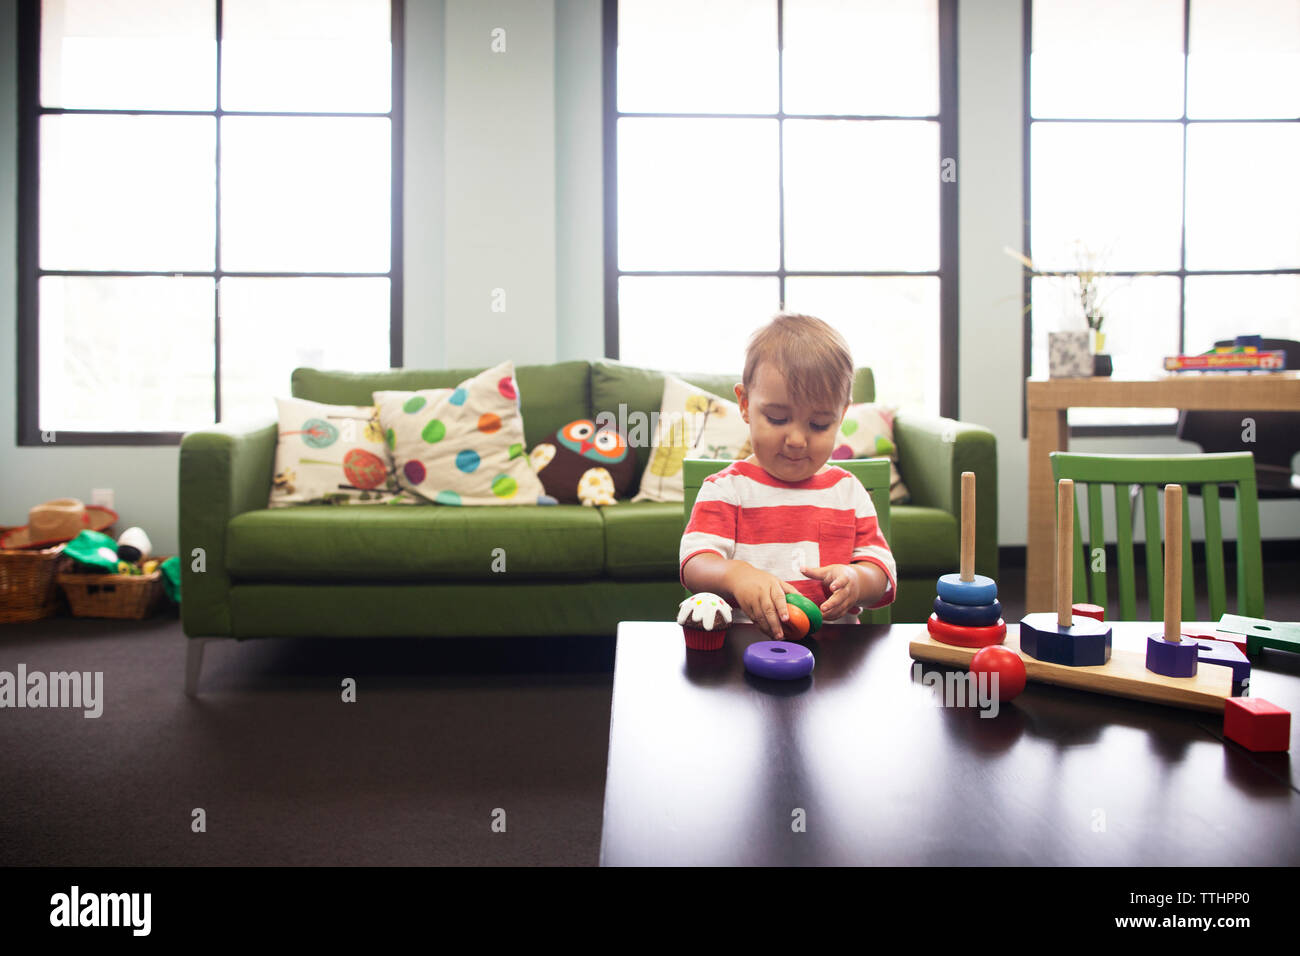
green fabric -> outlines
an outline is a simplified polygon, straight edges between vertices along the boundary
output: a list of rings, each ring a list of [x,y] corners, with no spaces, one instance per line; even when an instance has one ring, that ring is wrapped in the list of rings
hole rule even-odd
[[[621,502],[616,505],[601,508],[605,529],[605,556],[607,573],[615,579],[675,577],[681,542],[681,504],[674,502]]]
[[[589,363],[581,360],[553,364],[517,366],[515,370],[527,447],[529,451],[550,433],[576,419],[588,417],[591,404]],[[372,392],[382,390],[405,391],[453,387],[492,366],[482,368],[443,370],[397,369],[363,373],[297,368],[292,374],[292,393],[294,397],[330,404],[367,405],[373,403]]]
[[[172,556],[166,560],[159,566],[162,576],[165,591],[168,599],[177,604],[181,604],[181,563],[178,556]]]
[[[959,570],[960,553],[959,548],[960,527],[957,517],[941,509],[907,505],[899,505],[892,508],[892,534],[891,545],[900,574],[945,569],[939,573]]]
[[[940,508],[959,520],[961,475],[967,470],[976,474],[976,528],[975,571],[996,580],[998,572],[998,482],[996,436],[986,428],[949,419],[915,416],[903,413],[895,419],[895,440],[899,450],[899,471],[911,494],[910,506]],[[942,573],[959,570],[960,552],[955,548]],[[902,555],[911,563],[910,545],[906,545]]]
[[[654,435],[649,422],[649,415],[660,412],[662,406],[665,374],[671,374],[689,383],[730,401],[735,402],[734,386],[741,381],[741,375],[710,375],[698,373],[667,372],[628,365],[610,360],[600,360],[591,364],[591,395],[593,416],[605,414],[613,421],[631,428],[633,423],[629,419],[633,412],[646,416],[646,441],[637,444],[638,476],[643,473],[648,462]],[[853,402],[874,401],[874,378],[870,368],[860,368],[856,372],[853,388]]]
[[[87,529],[82,531],[65,545],[63,555],[75,561],[81,568],[97,568],[111,573],[116,572],[118,561],[116,541],[109,535]]]
[[[231,598],[233,637],[244,638],[291,636],[446,636],[607,635],[615,633],[620,620],[672,621],[685,592],[676,580],[614,580],[602,579],[553,582],[468,582],[456,584],[337,584],[326,588],[316,584],[239,584],[233,589]]]
[[[480,580],[500,583],[511,579],[600,576],[604,566],[604,526],[598,510],[580,505],[449,507],[433,505],[405,506],[380,504],[354,507],[308,506],[257,510],[237,516],[227,525],[228,568],[233,579],[405,580]]]
[[[226,529],[230,519],[243,513],[266,508],[270,493],[278,428],[276,421],[267,424],[251,427],[245,424],[217,424],[184,436],[180,445],[178,502],[183,602],[181,606],[182,625],[187,635],[230,635],[230,581],[226,569]]]

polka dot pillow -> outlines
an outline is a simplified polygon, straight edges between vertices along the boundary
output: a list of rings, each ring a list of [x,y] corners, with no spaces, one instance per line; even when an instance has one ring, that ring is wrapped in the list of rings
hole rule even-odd
[[[879,403],[860,403],[850,405],[840,426],[831,460],[883,457],[889,457],[891,478],[890,498],[891,504],[906,503],[910,498],[910,493],[902,481],[898,468],[898,453],[894,438],[894,410]]]
[[[508,360],[461,383],[458,387],[413,391],[380,391],[373,393],[383,433],[393,457],[400,486],[436,504],[453,505],[534,504],[554,502],[548,499],[524,449],[524,433],[513,363]]]

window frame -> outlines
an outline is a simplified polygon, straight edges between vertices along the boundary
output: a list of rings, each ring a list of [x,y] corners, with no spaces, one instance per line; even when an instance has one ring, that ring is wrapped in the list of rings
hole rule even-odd
[[[222,21],[225,0],[213,0],[216,42],[216,101],[213,110],[92,109],[42,107],[40,100],[41,39],[41,0],[21,0],[18,6],[17,59],[18,158],[17,313],[17,445],[122,446],[179,445],[185,431],[41,431],[39,427],[39,280],[44,275],[212,277],[214,281],[213,404],[215,425],[221,423],[221,319],[219,300],[222,277],[387,277],[390,282],[390,360],[393,367],[401,367],[403,354],[403,267],[404,19],[404,0],[390,0],[392,96],[388,113],[348,113],[224,110],[221,105]],[[147,271],[39,269],[40,117],[62,114],[159,115],[212,116],[216,123],[214,270]],[[221,119],[225,116],[387,117],[391,122],[390,267],[386,273],[224,271],[221,267],[220,174]]]
[[[618,0],[602,0],[602,47],[603,113],[605,358],[619,360],[619,280],[621,276],[694,276],[717,277],[752,276],[777,277],[780,299],[784,301],[787,276],[891,277],[934,276],[939,279],[939,352],[940,376],[939,415],[953,419],[959,418],[958,236],[958,176],[946,182],[941,174],[942,164],[951,158],[959,171],[957,91],[957,0],[938,0],[939,113],[925,116],[821,116],[784,112],[783,39],[784,0],[776,0],[778,59],[778,112],[770,114],[666,113],[620,113],[617,102]],[[774,119],[778,121],[779,217],[780,260],[776,271],[618,270],[617,123],[621,117]],[[890,271],[789,271],[785,266],[784,120],[785,119],[924,120],[939,122],[940,169],[934,170],[939,194],[939,263],[937,271],[914,272]]]
[[[1108,272],[1116,276],[1172,277],[1178,279],[1178,351],[1185,352],[1186,314],[1185,286],[1188,276],[1300,275],[1300,268],[1252,270],[1248,269],[1188,270],[1186,264],[1187,187],[1187,151],[1189,126],[1205,124],[1300,123],[1300,118],[1254,118],[1190,119],[1187,114],[1191,0],[1183,0],[1183,108],[1181,117],[1149,119],[1032,117],[1032,82],[1033,0],[1023,1],[1022,192],[1024,210],[1022,248],[1032,262],[1033,252],[1031,247],[1032,215],[1031,201],[1032,123],[1180,124],[1182,131],[1182,200],[1180,230],[1180,262],[1177,270],[1139,272],[1120,270]],[[1067,425],[1070,437],[1119,437],[1176,436],[1178,427],[1177,422],[1165,424],[1139,423],[1135,424]],[[1032,280],[1038,273],[1022,270],[1022,300],[1026,305],[1022,320],[1022,378],[1026,384],[1032,372],[1033,319],[1032,312]],[[1022,409],[1021,438],[1028,438],[1027,387],[1025,383],[1022,387]]]

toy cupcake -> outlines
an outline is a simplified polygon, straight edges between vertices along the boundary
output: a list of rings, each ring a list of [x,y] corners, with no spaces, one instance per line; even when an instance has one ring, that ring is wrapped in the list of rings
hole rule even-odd
[[[687,647],[696,650],[717,650],[722,647],[731,621],[731,607],[724,599],[712,593],[701,592],[687,598],[680,604],[677,623],[682,627]]]

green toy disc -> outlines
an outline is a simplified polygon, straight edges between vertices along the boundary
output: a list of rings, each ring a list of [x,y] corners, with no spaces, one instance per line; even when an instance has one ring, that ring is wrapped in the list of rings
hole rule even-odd
[[[804,611],[810,623],[809,634],[815,633],[822,626],[823,620],[822,615],[817,605],[805,596],[798,594],[786,593],[786,602],[795,605]]]

